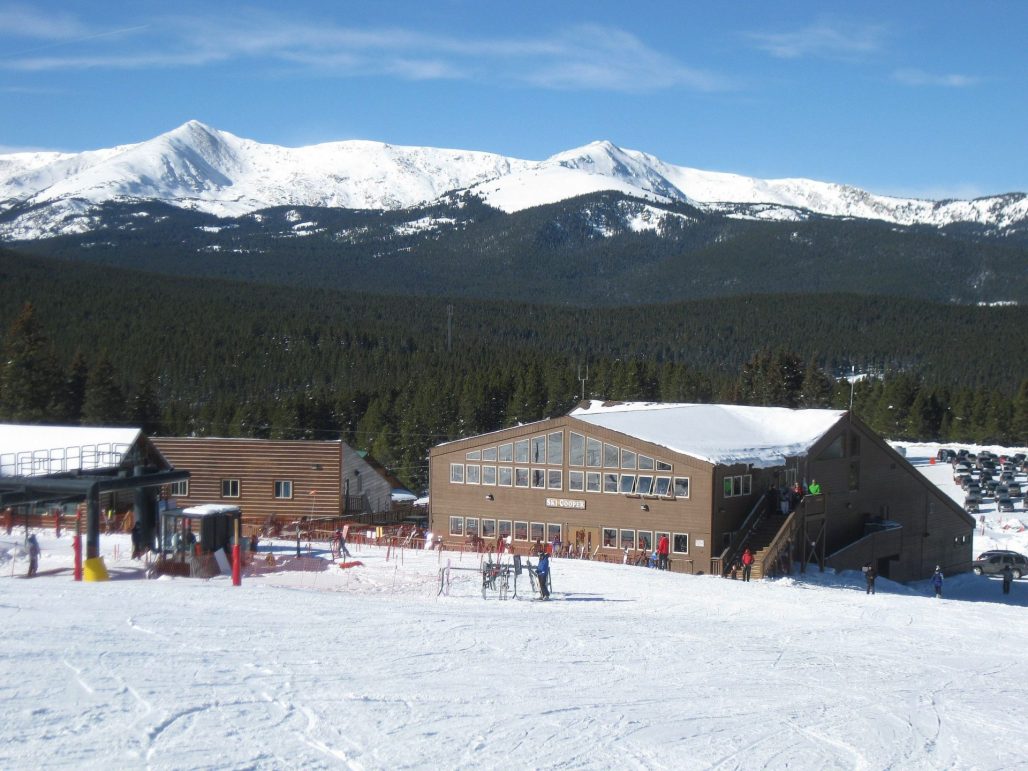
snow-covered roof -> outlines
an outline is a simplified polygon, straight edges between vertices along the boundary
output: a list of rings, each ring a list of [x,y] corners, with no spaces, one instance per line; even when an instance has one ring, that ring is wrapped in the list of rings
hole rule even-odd
[[[818,409],[798,409],[728,405],[592,401],[573,410],[570,416],[587,423],[614,431],[716,464],[728,465],[746,463],[758,467],[783,466],[786,458],[803,455],[845,415],[845,411]]]
[[[117,467],[141,434],[139,428],[120,428],[0,424],[0,476],[32,476],[80,470],[91,470]]]

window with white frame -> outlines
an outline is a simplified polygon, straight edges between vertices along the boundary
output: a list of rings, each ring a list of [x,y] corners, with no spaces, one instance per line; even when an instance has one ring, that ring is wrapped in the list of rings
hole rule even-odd
[[[532,468],[532,480],[531,487],[539,489],[544,489],[546,485],[546,472],[544,469]]]
[[[585,436],[574,432],[570,432],[569,455],[569,465],[574,466],[581,466],[585,465]]]
[[[687,477],[674,477],[674,497],[679,498],[689,498],[690,490],[690,479]]]
[[[497,467],[492,465],[482,465],[482,476],[481,481],[482,485],[496,485],[497,477]]]
[[[514,485],[516,487],[521,487],[525,488],[529,487],[530,476],[529,475],[529,468],[520,468],[515,468]]]
[[[657,477],[655,481],[654,494],[663,497],[669,496],[671,489],[671,478],[666,476],[660,476],[662,477]]]
[[[563,461],[563,452],[564,436],[562,431],[548,433],[547,439],[547,452],[546,463],[549,465],[561,465]]]
[[[169,486],[169,496],[174,497],[188,497],[189,493],[189,480],[183,480],[171,483]]]
[[[546,436],[538,436],[531,439],[531,451],[530,462],[534,464],[546,464]]]
[[[533,542],[538,541],[542,541],[545,537],[545,523],[537,522],[530,522],[530,537]]]
[[[637,534],[638,547],[643,550],[650,551],[653,547],[653,539],[652,532],[649,531],[639,530]]]
[[[653,495],[653,477],[649,475],[639,475],[637,479],[636,492],[641,495]]]
[[[482,460],[489,462],[497,462],[497,447],[492,447],[490,448],[483,449],[482,454]]]
[[[508,466],[502,466],[497,469],[498,477],[498,485],[508,487],[512,486],[513,480],[513,469]]]
[[[616,528],[606,527],[602,529],[602,543],[604,548],[617,548],[617,538],[618,532]]]
[[[621,474],[619,482],[619,487],[618,492],[625,494],[632,494],[634,491],[636,478],[634,474]]]
[[[549,469],[547,472],[547,489],[554,490],[563,490],[562,477],[562,470],[558,469]]]
[[[614,473],[603,473],[603,493],[617,493],[618,487],[618,474]]]
[[[638,458],[638,466],[639,470],[654,470],[654,459],[650,457],[640,454]]]
[[[671,464],[665,461],[657,460],[656,465],[656,470],[659,471],[671,472],[673,469]]]
[[[562,525],[558,523],[547,523],[547,542],[552,544],[555,540],[559,542],[563,542],[562,533]]]
[[[469,517],[465,519],[465,531],[467,536],[479,536],[479,522],[478,518],[473,518]]]
[[[529,459],[529,442],[526,438],[522,440],[519,440],[514,443],[514,463],[528,463]]]
[[[237,479],[223,479],[221,482],[221,497],[226,498],[236,498],[240,497],[240,481]]]
[[[578,470],[570,470],[568,478],[569,479],[568,486],[569,491],[576,492],[580,492],[584,491],[585,477],[585,472]]]
[[[586,492],[598,493],[601,492],[601,476],[600,472],[586,472]]]
[[[481,460],[481,450],[474,450],[466,453],[466,460],[472,461],[476,461]]]
[[[689,535],[682,533],[674,533],[671,539],[671,552],[679,554],[689,554]]]
[[[620,532],[620,548],[630,550],[634,550],[635,546],[635,531],[630,529],[622,529]]]
[[[477,464],[466,464],[466,484],[477,485],[481,483],[481,467]]]
[[[498,523],[498,535],[505,538],[512,535],[512,522],[508,520],[500,520]]]
[[[498,461],[501,462],[509,463],[513,462],[513,447],[512,443],[508,443],[498,446]]]
[[[481,534],[483,538],[490,539],[495,538],[496,534],[496,520],[483,518],[481,521]]]
[[[620,454],[619,449],[617,446],[604,443],[603,448],[603,464],[604,468],[619,468],[620,464]]]
[[[602,464],[602,441],[589,437],[586,441],[586,464],[588,467],[599,468]]]
[[[463,484],[464,482],[464,465],[459,463],[450,463],[450,483]]]
[[[528,522],[524,521],[514,521],[514,540],[523,541],[528,541],[529,529]]]
[[[293,485],[291,480],[276,480],[274,483],[274,498],[279,499],[291,499],[293,496]]]
[[[463,517],[455,516],[451,516],[449,519],[449,534],[453,536],[462,536],[464,532],[464,521]]]
[[[621,454],[621,469],[636,469],[636,453],[626,449],[622,449]]]

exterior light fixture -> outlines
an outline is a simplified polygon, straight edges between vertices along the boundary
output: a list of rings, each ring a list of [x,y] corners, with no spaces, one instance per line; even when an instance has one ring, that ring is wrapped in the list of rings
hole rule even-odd
[[[486,494],[485,499],[488,501],[492,501],[494,500],[494,496],[491,494]]]
[[[643,511],[649,511],[649,506],[646,504],[642,504],[639,508]]]

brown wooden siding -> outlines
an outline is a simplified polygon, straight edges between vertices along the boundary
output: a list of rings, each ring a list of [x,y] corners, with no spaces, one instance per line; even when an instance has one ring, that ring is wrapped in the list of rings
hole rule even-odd
[[[261,522],[274,513],[283,523],[304,516],[340,516],[344,512],[341,498],[342,460],[342,442],[290,441],[205,438],[156,438],[152,441],[175,468],[189,470],[191,475],[188,496],[177,497],[178,504],[183,507],[205,503],[225,503],[238,505],[249,522]],[[239,498],[222,498],[222,481],[226,479],[239,479]],[[276,480],[292,482],[292,499],[274,498]]]

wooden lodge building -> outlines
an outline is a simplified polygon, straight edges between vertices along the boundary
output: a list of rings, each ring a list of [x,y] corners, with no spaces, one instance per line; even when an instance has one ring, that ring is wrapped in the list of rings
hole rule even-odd
[[[654,548],[663,534],[670,538],[672,571],[721,574],[748,547],[755,553],[754,576],[774,574],[794,565],[857,569],[873,561],[880,575],[900,582],[927,578],[939,564],[947,573],[970,570],[974,519],[850,412],[722,405],[586,402],[564,416],[443,444],[430,451],[431,531],[451,545],[482,539],[489,545],[510,533],[516,546],[559,540],[595,557],[616,561]],[[773,509],[769,488],[818,481],[822,494],[805,496],[786,516]]]
[[[153,437],[153,443],[175,468],[188,470],[191,478],[170,488],[169,493],[177,506],[186,507],[204,503],[234,504],[240,507],[246,520],[252,523],[264,522],[273,515],[284,525],[305,516],[313,519],[353,517],[365,522],[392,511],[394,490],[403,490],[401,483],[372,459],[341,441],[285,440],[197,437]]]

